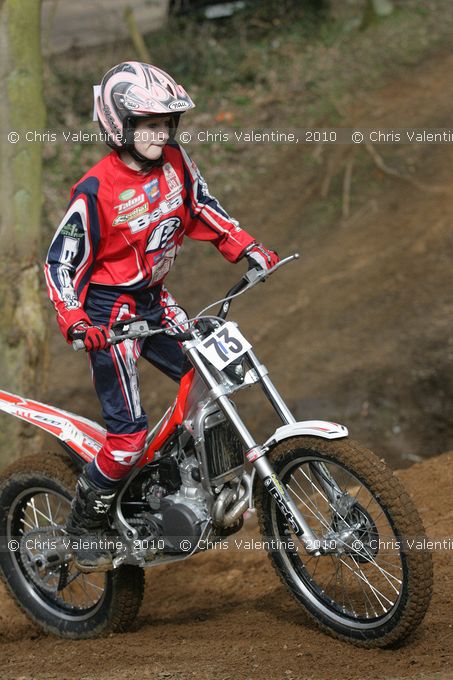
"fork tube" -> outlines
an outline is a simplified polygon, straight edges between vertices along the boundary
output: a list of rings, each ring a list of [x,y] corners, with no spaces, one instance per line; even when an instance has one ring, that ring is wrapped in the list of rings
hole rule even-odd
[[[286,424],[292,424],[296,422],[296,420],[277,390],[268,376],[267,368],[261,363],[253,351],[249,350],[247,354],[249,358],[250,362],[257,373],[263,386],[264,391],[266,395],[283,422]]]
[[[219,405],[221,409],[233,426],[241,440],[242,440],[247,451],[257,446],[257,444],[243,423],[229,399],[223,392],[223,386],[218,383],[212,375],[209,370],[201,359],[199,354],[195,348],[188,348],[187,352],[191,362],[197,370]]]

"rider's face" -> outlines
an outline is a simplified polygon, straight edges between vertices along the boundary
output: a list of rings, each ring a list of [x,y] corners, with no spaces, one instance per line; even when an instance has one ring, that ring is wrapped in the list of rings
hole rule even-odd
[[[171,121],[171,116],[167,115],[155,116],[137,121],[134,132],[135,149],[146,158],[150,160],[158,160],[162,154],[162,150],[169,138],[169,134]]]

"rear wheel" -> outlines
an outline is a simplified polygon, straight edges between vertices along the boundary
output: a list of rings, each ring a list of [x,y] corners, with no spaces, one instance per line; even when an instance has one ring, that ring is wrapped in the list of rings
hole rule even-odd
[[[365,647],[382,647],[397,643],[411,633],[423,619],[430,601],[432,589],[432,560],[428,551],[414,549],[415,542],[423,541],[425,534],[419,515],[401,483],[377,457],[359,444],[346,439],[330,441],[307,437],[299,437],[283,441],[272,450],[270,458],[276,473],[327,553],[317,557],[308,554],[293,532],[260,479],[256,492],[256,505],[261,531],[269,547],[269,556],[274,567],[291,593],[318,625],[335,636]]]
[[[70,460],[57,454],[43,454],[22,458],[1,473],[0,482],[0,571],[11,594],[28,616],[46,631],[65,638],[92,638],[112,632],[125,632],[135,620],[142,600],[144,588],[144,575],[142,568],[124,565],[108,573],[83,574],[76,569],[69,558],[65,563],[58,559],[53,566],[43,557],[54,544],[60,545],[77,478],[77,474]]]

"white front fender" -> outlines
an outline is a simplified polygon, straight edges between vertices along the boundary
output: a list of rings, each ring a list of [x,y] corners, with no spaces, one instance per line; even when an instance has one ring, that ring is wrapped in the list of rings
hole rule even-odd
[[[271,446],[285,439],[295,436],[307,435],[312,436],[319,436],[328,439],[342,438],[348,436],[348,431],[346,427],[336,423],[316,420],[310,421],[303,421],[290,424],[279,427],[269,439],[265,442],[264,446]]]
[[[276,429],[274,433],[265,441],[264,446],[271,447],[275,446],[279,442],[294,436],[316,436],[328,439],[334,439],[348,437],[348,431],[346,427],[340,424],[325,421],[315,420],[311,421],[302,421],[282,426]],[[251,480],[249,496],[249,509],[253,509],[254,505],[253,494],[256,477],[256,471],[254,468],[251,474]]]

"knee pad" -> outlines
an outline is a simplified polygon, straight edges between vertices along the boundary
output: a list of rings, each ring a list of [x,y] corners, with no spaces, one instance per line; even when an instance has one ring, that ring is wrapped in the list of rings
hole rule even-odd
[[[113,434],[108,432],[103,446],[98,453],[96,459],[96,465],[99,471],[107,478],[111,480],[117,480],[127,476],[134,465],[141,457],[146,440],[147,430],[143,430],[139,432],[124,434]]]

